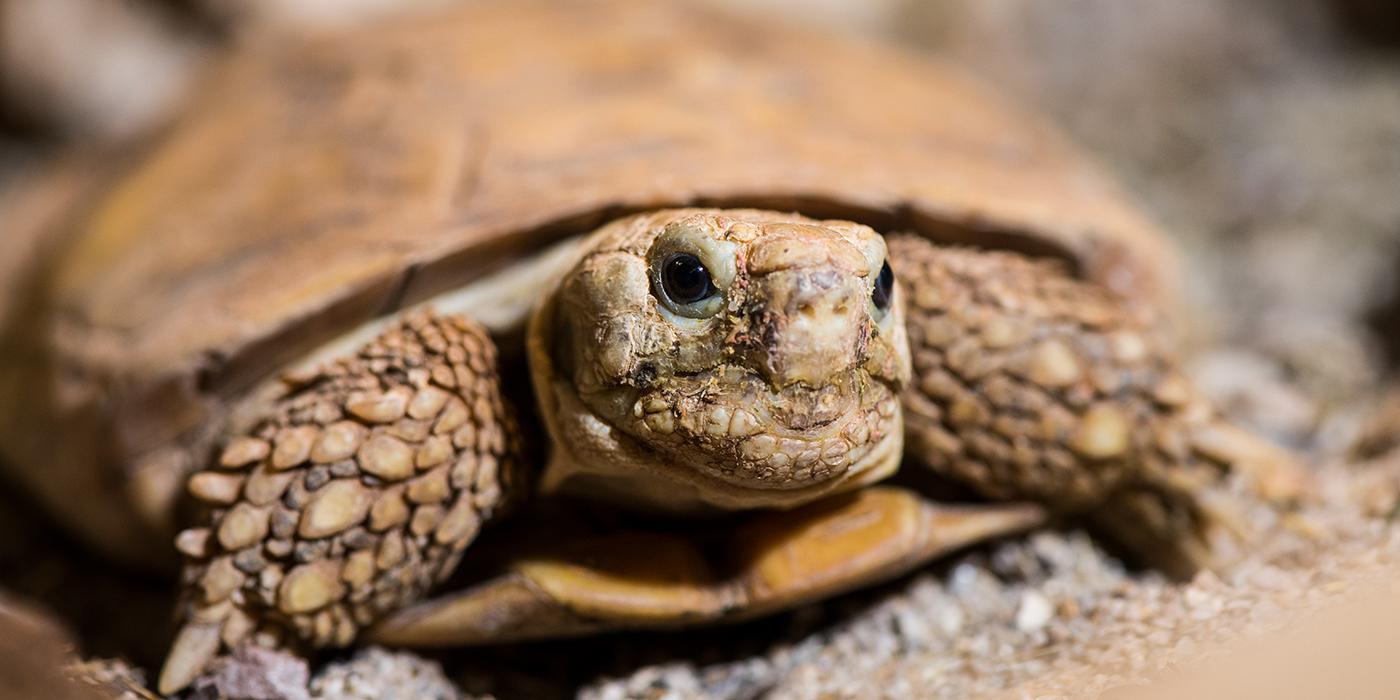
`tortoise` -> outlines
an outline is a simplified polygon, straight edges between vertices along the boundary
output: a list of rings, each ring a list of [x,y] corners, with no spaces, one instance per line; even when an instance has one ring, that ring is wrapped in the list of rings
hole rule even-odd
[[[209,74],[199,98],[149,146],[65,199],[47,200],[46,256],[16,282],[0,372],[0,437],[13,475],[101,552],[155,567],[183,557],[181,626],[158,684],[167,693],[186,687],[218,652],[245,642],[313,649],[367,640],[418,646],[466,644],[747,619],[893,577],[953,549],[1072,515],[1169,574],[1217,564],[1233,534],[1227,508],[1207,494],[1238,472],[1285,484],[1287,456],[1222,420],[1179,370],[1170,343],[1175,257],[1165,238],[1051,129],[946,66],[885,47],[683,7],[617,0],[600,4],[478,3],[353,29],[282,38],[239,52]],[[466,587],[427,599],[455,571]]]

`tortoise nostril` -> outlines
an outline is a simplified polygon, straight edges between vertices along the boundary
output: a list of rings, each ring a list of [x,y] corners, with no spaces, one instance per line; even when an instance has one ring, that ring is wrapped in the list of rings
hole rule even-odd
[[[812,320],[816,318],[816,310],[813,304],[807,303],[801,303],[798,308],[798,314],[805,319]]]
[[[848,314],[849,308],[847,304],[843,300],[842,302],[838,302],[834,308],[835,315],[844,317]]]

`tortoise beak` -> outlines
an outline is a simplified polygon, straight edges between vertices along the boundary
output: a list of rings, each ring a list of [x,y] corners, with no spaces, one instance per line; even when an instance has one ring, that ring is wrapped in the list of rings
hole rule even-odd
[[[767,303],[755,318],[760,343],[753,363],[776,389],[801,383],[811,386],[820,386],[864,363],[871,329],[865,301],[866,289],[861,278],[826,265],[783,270],[762,276],[755,281]]]
[[[835,236],[830,230],[817,226],[791,224],[770,226],[768,235],[751,245],[746,264],[753,288],[749,298],[759,302],[750,312],[755,333],[753,365],[778,389],[801,383],[816,387],[864,362],[872,326],[866,304],[868,265],[862,253],[852,244]]]

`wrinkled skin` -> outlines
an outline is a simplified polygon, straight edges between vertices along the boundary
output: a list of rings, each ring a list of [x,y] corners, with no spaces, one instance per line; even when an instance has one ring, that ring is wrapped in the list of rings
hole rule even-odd
[[[887,253],[883,238],[866,226],[754,211],[672,210],[622,221],[601,230],[584,245],[587,251],[534,320],[536,385],[557,447],[545,481],[567,490],[597,492],[638,505],[674,509],[792,506],[885,477],[897,467],[903,441],[898,393],[909,377],[909,353],[898,292],[877,304],[875,289]],[[684,305],[667,294],[666,262],[687,254],[702,262],[714,281],[711,295],[699,302]]]

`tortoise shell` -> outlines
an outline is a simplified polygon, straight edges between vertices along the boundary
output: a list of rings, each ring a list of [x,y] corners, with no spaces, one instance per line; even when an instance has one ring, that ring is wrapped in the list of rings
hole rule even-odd
[[[208,456],[212,441],[249,388],[330,337],[508,265],[522,255],[628,212],[681,205],[752,206],[854,220],[884,231],[913,231],[941,241],[1062,258],[1078,276],[1157,305],[1170,296],[1171,251],[1159,233],[1053,131],[949,67],[886,47],[669,4],[617,0],[604,3],[485,2],[359,29],[283,38],[239,51],[212,72],[189,109],[82,206],[70,208],[45,264],[28,267],[22,309],[5,332],[14,344],[0,362],[0,442],[13,469],[68,521],[111,552],[140,559],[162,554],[169,506],[184,475]]]

